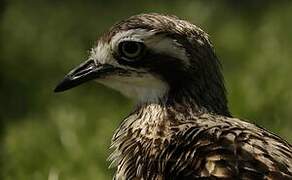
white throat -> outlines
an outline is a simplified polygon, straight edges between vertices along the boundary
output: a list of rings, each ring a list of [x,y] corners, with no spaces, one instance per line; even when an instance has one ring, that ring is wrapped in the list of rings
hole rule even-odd
[[[97,80],[98,82],[103,84],[120,92],[127,97],[128,97],[137,101],[137,104],[151,102],[156,102],[160,100],[166,96],[168,92],[169,88],[167,84],[161,80],[160,80],[152,75],[147,73],[148,74],[144,73],[143,75],[131,76],[127,77],[123,76],[111,76],[104,78],[106,79],[101,79]]]

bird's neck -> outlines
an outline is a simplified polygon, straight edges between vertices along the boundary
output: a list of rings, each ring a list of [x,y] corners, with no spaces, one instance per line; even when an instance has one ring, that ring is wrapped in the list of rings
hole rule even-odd
[[[201,123],[196,121],[199,116],[198,111],[189,104],[175,104],[171,105],[162,100],[161,102],[150,102],[142,104],[136,107],[135,111],[128,116],[122,123],[113,136],[111,148],[114,150],[108,159],[112,161],[111,167],[117,166],[117,176],[122,176],[126,174],[128,169],[136,169],[137,162],[140,162],[138,157],[142,156],[145,161],[152,160],[154,156],[158,156],[165,147],[175,136],[178,131],[183,131],[188,127],[186,122],[193,121],[189,123]],[[145,163],[141,164],[142,169],[149,169],[144,167]],[[148,163],[152,165],[156,163]]]
[[[125,121],[131,122],[133,128],[138,128],[142,129],[141,134],[145,129],[145,133],[149,128],[150,134],[157,136],[161,136],[166,137],[171,127],[176,126],[183,124],[188,121],[196,121],[196,118],[205,113],[208,113],[206,109],[200,107],[191,101],[186,100],[188,99],[183,99],[179,102],[174,101],[170,102],[166,99],[154,102],[148,102],[137,106],[135,111],[130,115],[128,119],[125,119]]]
[[[151,108],[155,107],[154,109],[162,112],[168,114],[171,112],[176,112],[176,114],[183,114],[188,115],[186,114],[198,115],[203,113],[207,113],[227,116],[231,116],[228,109],[227,102],[225,98],[225,94],[218,96],[211,88],[201,91],[195,87],[192,86],[188,87],[181,87],[177,89],[171,90],[162,96],[153,98],[144,99],[137,104],[135,111],[143,112],[147,112],[151,110]]]

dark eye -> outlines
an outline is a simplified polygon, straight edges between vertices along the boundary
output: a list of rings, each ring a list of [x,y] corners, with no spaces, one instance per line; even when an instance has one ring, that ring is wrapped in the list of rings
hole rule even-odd
[[[126,60],[131,60],[135,59],[139,57],[143,54],[145,46],[142,42],[128,41],[124,41],[119,44],[119,50],[122,57],[123,58],[128,59]]]

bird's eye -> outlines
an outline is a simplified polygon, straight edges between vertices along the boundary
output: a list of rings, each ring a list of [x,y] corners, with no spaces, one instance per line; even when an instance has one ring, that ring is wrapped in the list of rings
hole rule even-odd
[[[128,41],[124,41],[119,44],[119,49],[121,56],[127,60],[131,60],[139,58],[143,53],[144,51],[145,46],[142,42]]]

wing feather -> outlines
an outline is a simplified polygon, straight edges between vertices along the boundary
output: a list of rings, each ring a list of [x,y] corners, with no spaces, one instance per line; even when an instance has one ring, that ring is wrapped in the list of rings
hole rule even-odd
[[[164,153],[173,152],[167,155],[173,161],[167,161],[165,167],[170,169],[164,171],[170,173],[165,176],[174,177],[174,179],[215,178],[216,179],[292,179],[292,148],[289,144],[277,136],[264,129],[249,123],[243,122],[234,118],[229,118],[225,119],[222,117],[219,122],[218,117],[213,125],[209,122],[212,126],[198,127],[196,123],[192,126],[188,125],[188,129],[184,130],[184,133],[179,132],[173,145],[168,146]]]

